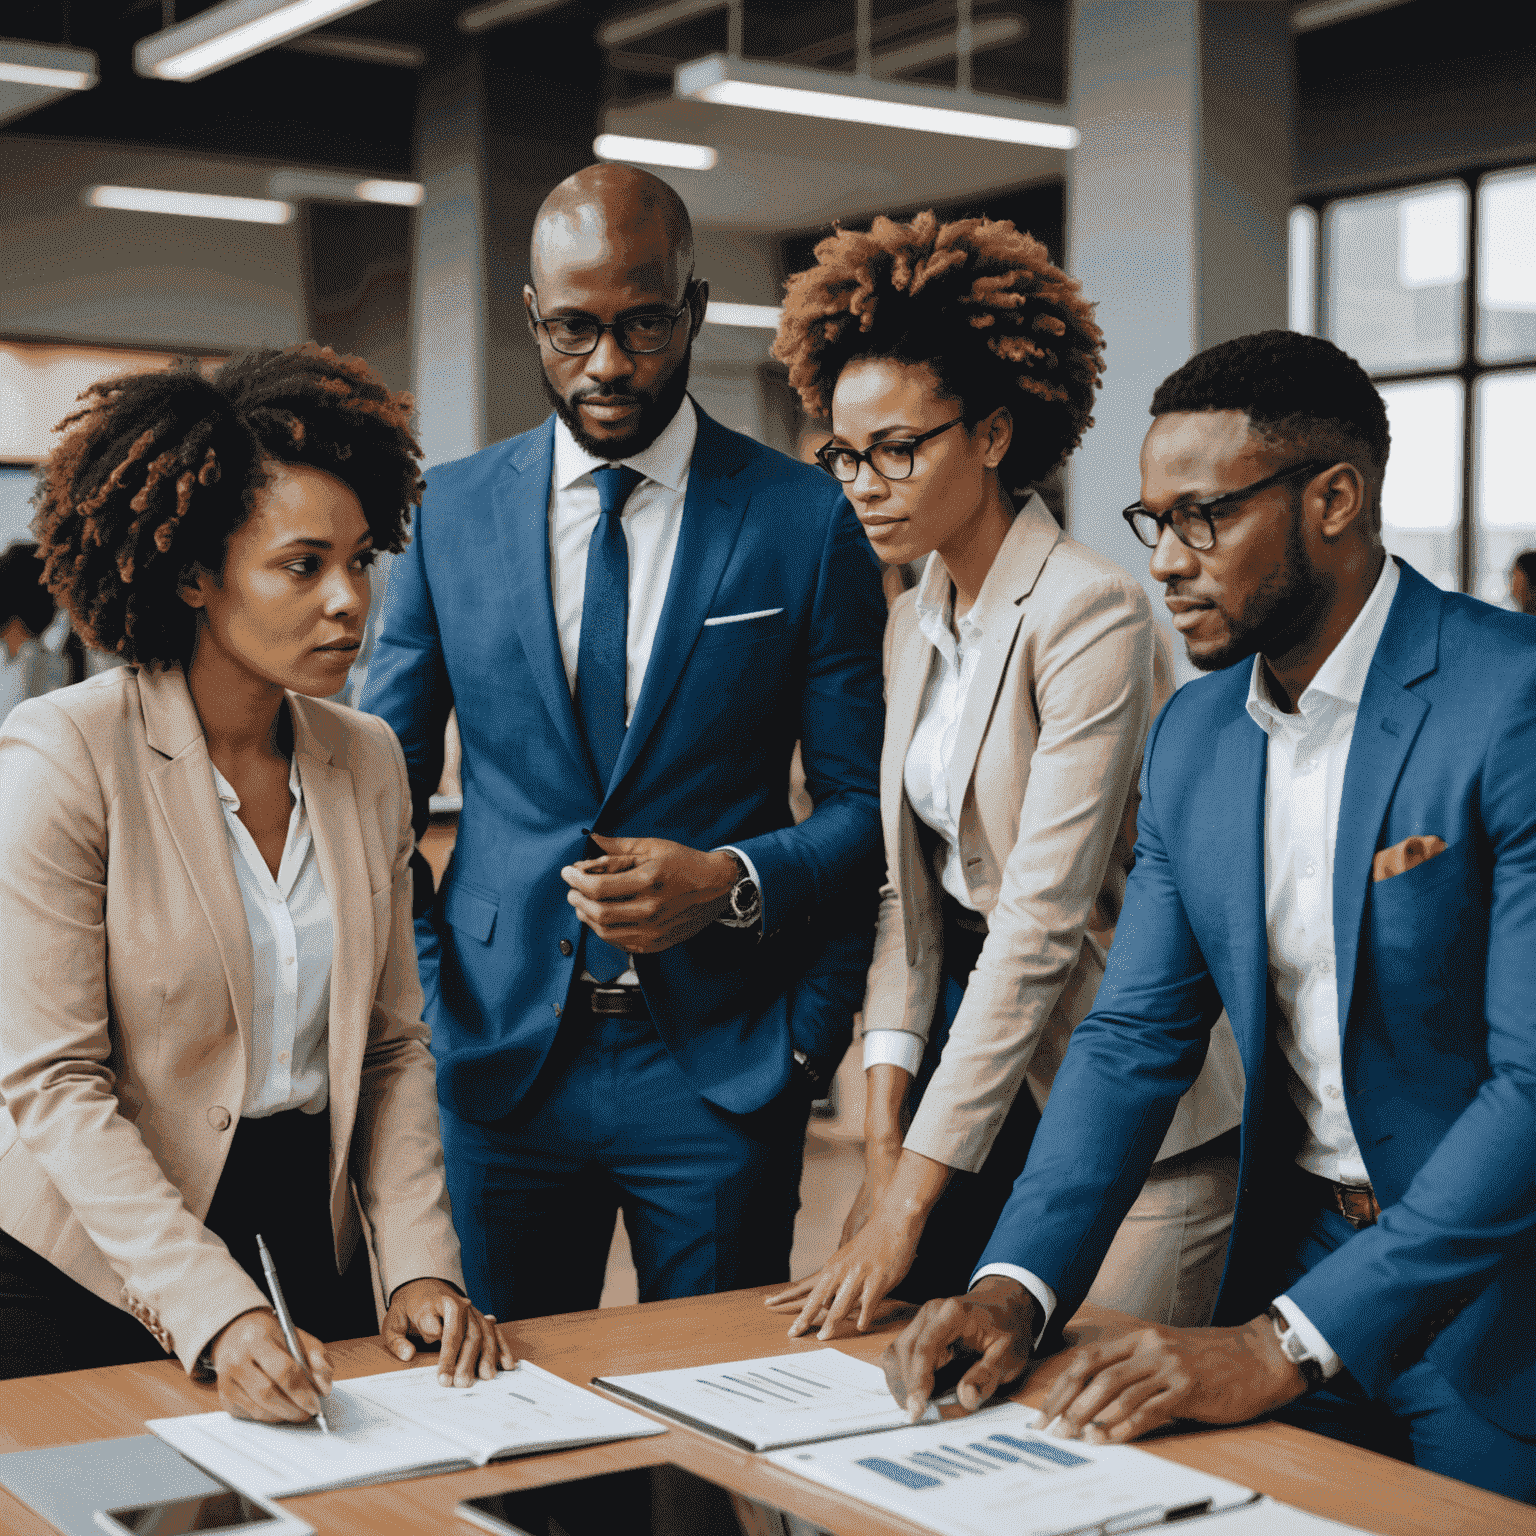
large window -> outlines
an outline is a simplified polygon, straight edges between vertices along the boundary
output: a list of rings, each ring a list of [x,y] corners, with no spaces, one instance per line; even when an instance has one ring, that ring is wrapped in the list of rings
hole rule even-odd
[[[1536,546],[1536,167],[1520,167],[1301,205],[1291,216],[1291,327],[1325,335],[1359,360],[1377,382],[1387,406],[1393,444],[1383,497],[1386,544],[1442,586],[1473,592],[1493,602],[1507,601],[1507,572],[1515,553]]]

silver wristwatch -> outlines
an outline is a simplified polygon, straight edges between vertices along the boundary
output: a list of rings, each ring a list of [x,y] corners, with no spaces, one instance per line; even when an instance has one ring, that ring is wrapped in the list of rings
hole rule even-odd
[[[732,852],[731,856],[736,863],[740,875],[729,893],[729,909],[733,919],[741,926],[749,926],[760,919],[762,910],[761,895],[757,885],[738,855]]]
[[[1271,1323],[1283,1354],[1299,1371],[1304,1379],[1306,1391],[1310,1393],[1324,1385],[1323,1366],[1277,1306],[1271,1305],[1265,1312]]]

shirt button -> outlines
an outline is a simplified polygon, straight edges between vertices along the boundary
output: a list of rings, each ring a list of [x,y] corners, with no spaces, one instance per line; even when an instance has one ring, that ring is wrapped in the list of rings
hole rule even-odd
[[[1325,1087],[1325,1094],[1330,1098],[1336,1100],[1341,1097],[1341,1089],[1336,1085],[1330,1084]]]
[[[210,1127],[216,1131],[222,1132],[228,1128],[231,1122],[230,1112],[222,1106],[215,1105],[209,1108],[206,1118]]]
[[[277,1059],[281,1062],[285,1063],[289,1061],[290,1057],[290,1053],[286,1050],[279,1053]]]
[[[290,955],[290,956],[285,957],[285,964],[291,966],[295,964],[296,960],[294,956]],[[1308,872],[1310,873],[1310,868]]]
[[[1333,968],[1333,962],[1331,956],[1325,955],[1319,958],[1318,963],[1318,970],[1323,974],[1328,974],[1332,972]]]
[[[1305,867],[1304,872],[1305,876],[1310,877],[1314,875],[1315,871],[1315,865],[1309,864]]]
[[[571,941],[567,939],[563,939],[559,941],[559,949],[562,956],[570,956],[573,952],[574,947]]]

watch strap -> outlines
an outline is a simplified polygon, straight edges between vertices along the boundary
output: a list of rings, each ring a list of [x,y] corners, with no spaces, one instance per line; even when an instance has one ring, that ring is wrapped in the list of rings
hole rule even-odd
[[[1283,1313],[1272,1303],[1266,1310],[1266,1315],[1270,1321],[1285,1357],[1299,1370],[1304,1380],[1306,1393],[1310,1393],[1322,1387],[1325,1379],[1322,1365],[1292,1328]]]

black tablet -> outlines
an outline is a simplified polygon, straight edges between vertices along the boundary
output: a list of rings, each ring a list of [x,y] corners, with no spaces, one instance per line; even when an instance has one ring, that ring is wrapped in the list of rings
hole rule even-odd
[[[670,1462],[656,1465],[460,1501],[454,1508],[459,1518],[495,1536],[831,1536],[815,1523],[745,1496]]]

